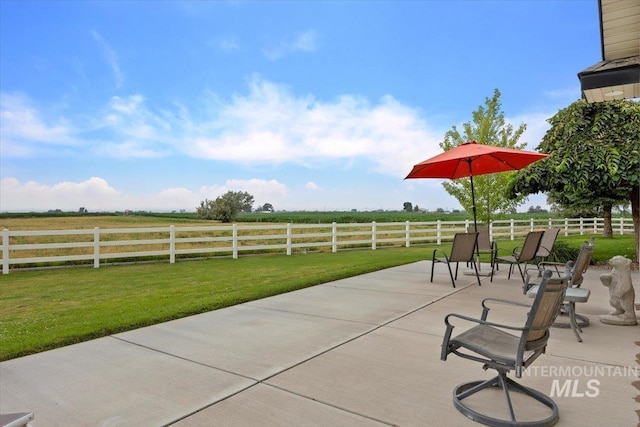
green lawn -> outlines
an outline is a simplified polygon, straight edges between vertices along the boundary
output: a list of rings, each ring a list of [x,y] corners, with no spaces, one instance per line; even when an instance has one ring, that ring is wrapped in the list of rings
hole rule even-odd
[[[368,272],[430,258],[432,250],[426,247],[372,249],[328,253],[243,257],[239,259],[217,259],[179,262],[175,264],[157,263],[111,266],[98,268],[69,268],[13,272],[8,275],[0,275],[0,360],[5,360],[189,315],[203,312]],[[633,257],[634,236],[616,236],[612,239],[596,238],[594,259],[601,263],[618,254]],[[576,248],[589,236],[559,237]],[[499,248],[510,248],[522,242],[499,242]],[[425,286],[429,278],[425,275]]]

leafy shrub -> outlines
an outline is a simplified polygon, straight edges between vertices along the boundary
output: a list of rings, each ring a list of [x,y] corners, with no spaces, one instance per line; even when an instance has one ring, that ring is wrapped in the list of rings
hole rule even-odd
[[[580,251],[580,248],[573,245],[568,242],[561,240],[556,240],[553,249],[549,258],[554,261],[559,262],[565,262],[576,259]]]

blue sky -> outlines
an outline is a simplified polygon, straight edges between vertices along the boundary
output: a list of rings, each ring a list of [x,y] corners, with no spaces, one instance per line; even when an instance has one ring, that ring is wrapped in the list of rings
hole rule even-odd
[[[429,210],[459,208],[459,204],[443,190],[440,180],[402,180],[415,164],[438,153],[445,131],[471,120],[471,113],[499,88],[504,115],[515,127],[524,122],[529,128],[520,140],[534,150],[549,126],[545,120],[580,97],[578,73],[601,59],[597,1],[196,1],[82,1],[0,1],[0,6],[0,211],[53,210],[194,210],[204,198],[214,199],[230,190],[251,192],[257,205],[271,203],[276,210],[348,210],[401,209],[406,200]],[[545,196],[533,196],[520,209],[545,204]]]

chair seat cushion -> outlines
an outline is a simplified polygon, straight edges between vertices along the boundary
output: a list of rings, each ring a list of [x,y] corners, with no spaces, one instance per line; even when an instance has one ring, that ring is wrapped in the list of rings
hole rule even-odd
[[[564,300],[568,302],[576,302],[580,303],[587,302],[590,296],[590,290],[585,288],[567,288]],[[538,289],[538,284],[530,288],[527,292],[527,297],[533,298],[537,295]]]
[[[520,338],[504,331],[487,325],[478,325],[452,339],[450,343],[470,350],[488,358],[505,364],[510,366],[514,366]]]

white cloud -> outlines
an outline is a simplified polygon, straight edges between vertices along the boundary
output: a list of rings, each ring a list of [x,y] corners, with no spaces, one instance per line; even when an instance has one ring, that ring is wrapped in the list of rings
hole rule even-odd
[[[222,185],[205,186],[196,191],[184,188],[168,188],[157,193],[145,194],[130,194],[112,187],[106,180],[96,177],[80,182],[63,182],[52,185],[48,185],[31,181],[23,183],[12,177],[0,179],[0,211],[46,211],[52,209],[60,209],[66,211],[76,211],[82,206],[92,212],[102,211],[146,210],[159,211],[184,210],[193,211],[206,198],[212,200],[230,191],[245,191],[253,195],[256,203],[261,205],[265,203],[280,204],[285,200],[288,194],[287,187],[275,180],[250,179],[246,180],[228,180]]]
[[[168,146],[172,144],[173,139],[171,123],[161,116],[150,111],[146,106],[144,97],[138,93],[124,98],[116,96],[112,97],[107,112],[98,122],[98,127],[104,131],[108,131],[108,138],[93,145],[96,154],[120,158],[151,158],[169,155],[173,150]],[[176,120],[172,116],[169,120]]]
[[[544,96],[549,100],[543,109],[539,109],[535,111],[525,112],[510,118],[506,118],[507,122],[512,124],[515,128],[522,123],[527,124],[527,129],[519,140],[527,143],[527,149],[534,150],[539,145],[547,131],[551,128],[547,120],[554,116],[560,110],[581,98],[581,94],[579,84],[569,88],[563,89],[549,90],[544,92]]]
[[[403,105],[389,95],[373,105],[365,98],[348,95],[342,96],[332,102],[320,102],[309,96],[297,98],[285,88],[255,77],[251,80],[249,93],[245,96],[235,96],[232,101],[219,107],[215,120],[201,124],[196,132],[200,135],[188,149],[191,156],[235,162],[289,162],[304,164],[340,159],[349,161],[358,158],[370,161],[378,172],[395,176],[404,176],[414,164],[438,152],[439,133],[429,129],[417,111]]]
[[[569,88],[545,91],[544,95],[550,99],[557,100],[563,104],[561,105],[566,105],[580,99],[581,95],[581,89],[579,83]]]
[[[319,190],[320,188],[317,184],[311,181],[310,181],[305,184],[305,188],[312,190]]]
[[[292,44],[292,48],[294,51],[297,50],[309,52],[315,51],[317,48],[317,35],[315,31],[309,30],[297,36],[297,37]]]
[[[131,140],[125,140],[123,141],[114,142],[108,141],[98,143],[94,149],[94,153],[102,156],[122,159],[137,158],[144,158],[148,159],[153,158],[159,158],[169,153],[158,150],[158,147],[150,143],[146,144],[139,141]]]
[[[251,179],[247,180],[237,179],[229,179],[222,185],[217,185],[206,187],[201,187],[200,192],[201,200],[208,199],[212,200],[224,194],[229,191],[245,191],[254,196],[254,199],[257,205],[262,205],[265,203],[279,204],[283,202],[289,194],[287,186],[275,180]]]
[[[116,88],[121,88],[124,82],[124,75],[121,70],[118,61],[118,57],[116,51],[109,46],[98,32],[94,30],[91,33],[95,41],[99,43],[104,52],[105,58],[111,69],[114,77],[114,81]]]
[[[203,104],[188,108],[182,104],[175,104],[173,109],[153,110],[142,95],[114,96],[104,110],[92,118],[89,113],[77,120],[77,127],[68,119],[60,119],[52,125],[40,117],[40,112],[32,108],[24,110],[20,118],[16,113],[20,109],[3,104],[3,152],[13,156],[27,155],[15,145],[12,151],[6,148],[5,140],[30,141],[34,139],[64,142],[69,145],[80,139],[98,156],[124,158],[149,158],[173,155],[184,155],[195,158],[248,164],[292,163],[309,167],[326,166],[327,162],[342,162],[342,167],[348,168],[355,164],[365,164],[372,170],[396,177],[404,177],[414,164],[439,152],[440,132],[430,128],[419,112],[387,96],[375,102],[359,96],[343,95],[333,100],[319,101],[308,95],[295,95],[287,88],[254,76],[248,82],[248,93],[235,95],[228,100],[212,95]]]
[[[217,41],[216,45],[219,50],[225,52],[232,52],[236,51],[240,49],[240,46],[238,42],[235,38],[231,37],[223,37]]]
[[[278,60],[290,54],[298,52],[312,52],[317,50],[317,36],[316,32],[312,30],[296,35],[293,39],[284,40],[274,46],[264,49],[263,53],[266,58],[272,61]]]
[[[73,136],[74,130],[73,125],[63,118],[45,119],[27,97],[18,94],[0,93],[0,119],[2,123],[0,130],[1,149],[0,156],[26,156],[50,146],[75,146],[80,143]]]
[[[107,206],[114,206],[121,200],[122,194],[113,188],[103,179],[94,177],[82,182],[62,182],[51,186],[31,181],[22,184],[17,179],[11,177],[0,180],[0,204],[2,211],[16,211],[29,210],[40,211],[53,209],[72,210],[77,210],[81,207],[85,207],[90,210],[100,210]]]
[[[516,116],[512,118],[506,118],[507,122],[512,124],[515,129],[522,123],[526,123],[527,128],[518,141],[527,143],[526,149],[535,151],[535,149],[540,143],[546,132],[550,127],[547,119],[553,116],[555,112],[551,113],[538,112],[534,113],[527,113]]]

